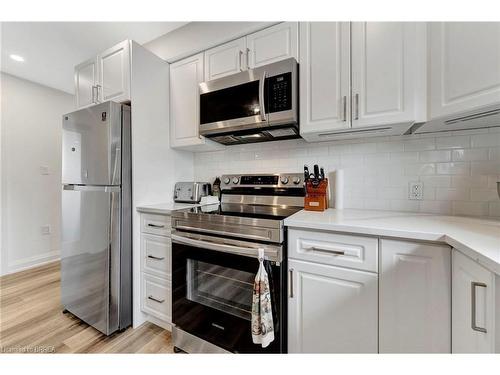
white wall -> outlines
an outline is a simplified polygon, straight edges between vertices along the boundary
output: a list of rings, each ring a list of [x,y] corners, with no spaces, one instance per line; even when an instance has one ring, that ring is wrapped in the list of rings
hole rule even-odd
[[[58,258],[60,247],[61,157],[61,133],[62,115],[74,109],[74,99],[72,95],[21,79],[1,72],[1,173],[2,193],[1,200],[2,232],[1,255],[2,259],[1,274],[5,274]],[[43,235],[40,227],[44,225],[50,225],[51,235]],[[40,166],[48,167],[49,175],[41,175]]]
[[[145,44],[144,47],[148,49],[166,61],[171,62],[193,54],[262,29],[277,23],[278,22],[192,22]]]
[[[281,141],[249,145],[229,146],[223,151],[200,153],[195,155],[195,179],[213,181],[214,177],[226,173],[255,173],[302,172],[303,164],[324,166],[326,172],[341,168],[345,169],[345,208],[377,209],[445,214],[500,217],[500,200],[496,191],[496,181],[500,181],[500,127],[488,129],[445,133],[422,136],[415,135],[319,143],[308,143],[302,140]],[[408,200],[408,185],[409,181],[423,181],[424,195],[422,201]]]

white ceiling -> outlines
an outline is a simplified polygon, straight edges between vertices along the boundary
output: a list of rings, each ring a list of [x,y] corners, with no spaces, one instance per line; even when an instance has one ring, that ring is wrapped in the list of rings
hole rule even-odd
[[[143,44],[186,24],[188,22],[2,22],[1,38],[1,71],[73,94],[74,93],[73,72],[74,66],[119,42],[125,39],[132,39],[139,43]],[[24,57],[25,62],[17,62],[9,58],[12,53]]]

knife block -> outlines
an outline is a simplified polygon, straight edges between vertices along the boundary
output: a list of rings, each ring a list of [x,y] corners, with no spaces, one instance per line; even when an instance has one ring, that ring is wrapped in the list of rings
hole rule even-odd
[[[328,207],[328,179],[320,181],[319,185],[314,186],[311,181],[306,181],[306,195],[304,201],[304,209],[308,211],[325,211]]]

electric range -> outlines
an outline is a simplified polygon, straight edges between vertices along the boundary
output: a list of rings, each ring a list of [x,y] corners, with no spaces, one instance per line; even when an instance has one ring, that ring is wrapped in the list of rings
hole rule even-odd
[[[250,353],[285,353],[287,348],[286,335],[286,287],[287,283],[286,234],[284,219],[303,208],[305,192],[301,174],[263,175],[222,175],[220,204],[198,207],[174,212],[172,216],[172,230],[173,309],[172,314],[174,326],[172,332],[175,349],[192,353],[223,352]],[[251,333],[252,286],[258,269],[258,251],[264,248],[265,264],[270,279],[275,339],[266,349],[252,343]]]

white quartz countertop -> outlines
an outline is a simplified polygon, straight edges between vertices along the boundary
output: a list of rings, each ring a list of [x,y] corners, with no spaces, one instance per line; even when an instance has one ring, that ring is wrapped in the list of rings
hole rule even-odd
[[[369,210],[348,209],[342,210],[328,209],[324,212],[300,211],[285,219],[285,225],[291,227],[361,234],[377,236],[404,238],[440,242],[446,243],[462,252],[495,273],[500,275],[500,221],[465,217],[447,216],[442,216],[427,214]]]
[[[157,214],[170,215],[174,211],[200,206],[199,204],[176,203],[172,202],[167,202],[165,203],[161,203],[150,205],[138,206],[137,211],[144,213]]]

